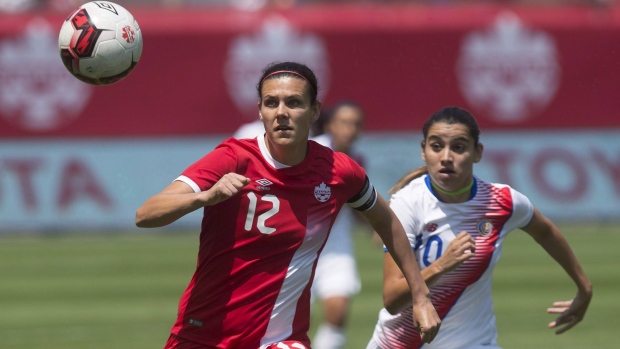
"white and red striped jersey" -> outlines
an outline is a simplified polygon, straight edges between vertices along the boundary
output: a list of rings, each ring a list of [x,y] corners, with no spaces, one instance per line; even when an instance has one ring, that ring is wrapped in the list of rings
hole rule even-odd
[[[506,185],[491,183],[475,178],[471,198],[463,203],[446,203],[439,200],[433,192],[429,175],[414,180],[391,197],[390,205],[403,225],[410,241],[421,269],[425,268],[441,256],[455,236],[464,230],[474,237],[476,244],[475,257],[465,261],[456,269],[441,276],[430,288],[432,302],[442,320],[441,330],[431,344],[423,343],[413,326],[411,307],[393,316],[384,309],[380,310],[379,319],[373,335],[373,342],[383,349],[448,348],[474,349],[481,348],[497,348],[497,333],[491,292],[492,272],[501,255],[503,242],[509,231],[526,226],[532,218],[534,209],[527,197]]]
[[[251,182],[236,195],[216,205],[205,207],[199,246],[197,268],[189,285],[180,300],[178,318],[171,332],[179,337],[213,348],[257,349],[285,340],[299,341],[309,347],[308,337],[311,281],[318,257],[340,208],[346,203],[356,209],[367,210],[376,202],[376,192],[362,168],[347,156],[310,141],[307,158],[299,164],[290,167],[279,163],[269,155],[263,136],[252,139],[228,139],[211,152],[185,170],[177,180],[185,182],[197,192],[207,190],[226,173],[234,172],[250,178]]]

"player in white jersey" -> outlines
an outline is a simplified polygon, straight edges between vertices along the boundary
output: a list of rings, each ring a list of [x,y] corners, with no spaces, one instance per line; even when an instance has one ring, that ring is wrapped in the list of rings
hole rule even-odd
[[[136,225],[140,227],[160,227],[171,223],[198,208],[204,211],[196,270],[179,303],[178,315],[165,349],[266,349],[285,348],[310,349],[310,342],[308,338],[311,278],[319,254],[340,209],[345,203],[359,211],[377,231],[401,268],[411,286],[410,295],[415,306],[414,325],[420,328],[425,342],[431,342],[437,334],[441,322],[429,298],[429,291],[423,280],[401,224],[387,204],[374,189],[361,167],[347,156],[308,140],[310,125],[318,118],[321,104],[317,99],[318,84],[314,73],[305,65],[290,61],[267,65],[257,87],[259,97],[258,110],[265,129],[265,135],[252,140],[228,139],[188,168],[161,192],[147,199],[136,212]]]
[[[473,175],[473,167],[482,157],[483,147],[479,140],[479,128],[473,116],[461,108],[447,107],[432,115],[423,127],[422,158],[426,165],[406,175],[391,190],[390,205],[403,225],[423,275],[431,291],[432,301],[442,319],[442,329],[432,344],[423,344],[415,328],[409,324],[412,312],[412,305],[405,297],[406,282],[396,268],[393,260],[386,254],[384,260],[384,307],[379,314],[379,319],[367,349],[455,348],[462,349],[498,348],[494,313],[491,294],[492,274],[502,252],[502,245],[507,233],[520,228],[530,235],[561,265],[577,286],[577,294],[573,300],[555,303],[548,311],[559,315],[549,326],[557,329],[556,334],[563,333],[582,320],[592,297],[592,286],[565,238],[554,224],[540,213],[524,195],[506,185],[487,182]]]
[[[356,219],[352,210],[347,207],[343,207],[333,225],[328,239],[322,251],[315,273],[312,289],[313,300],[316,296],[323,302],[323,322],[318,326],[316,334],[312,342],[314,349],[339,349],[344,348],[346,341],[346,323],[349,313],[351,297],[360,291],[361,286],[354,254],[351,232]],[[362,165],[363,159],[353,149],[353,145],[361,130],[364,114],[361,106],[352,101],[341,101],[334,106],[326,113],[322,114],[314,125],[319,125],[312,140],[335,151],[345,153]],[[261,121],[243,124],[232,136],[238,139],[253,138],[264,134],[264,127]]]

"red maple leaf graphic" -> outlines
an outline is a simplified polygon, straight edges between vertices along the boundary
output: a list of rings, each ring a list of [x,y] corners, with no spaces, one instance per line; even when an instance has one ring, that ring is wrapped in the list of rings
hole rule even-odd
[[[134,41],[135,35],[135,34],[131,27],[127,26],[123,27],[123,32],[122,36],[126,41],[127,43],[131,43]]]

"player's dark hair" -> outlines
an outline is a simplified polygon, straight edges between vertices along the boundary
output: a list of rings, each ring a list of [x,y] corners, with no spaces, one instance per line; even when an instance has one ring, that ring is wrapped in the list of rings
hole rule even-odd
[[[423,127],[423,133],[424,139],[421,143],[422,147],[424,147],[428,133],[431,126],[437,123],[457,124],[461,124],[466,126],[470,135],[474,140],[475,147],[479,142],[480,130],[476,120],[470,112],[462,108],[456,107],[445,107],[433,114],[425,123]],[[427,165],[424,165],[411,171],[401,178],[388,192],[389,194],[393,194],[415,179],[423,175],[428,173]]]
[[[316,102],[319,87],[317,79],[313,71],[307,66],[303,64],[295,62],[272,62],[263,69],[262,75],[257,85],[257,90],[259,98],[262,99],[262,88],[264,81],[270,79],[281,76],[289,76],[304,80],[308,83],[311,100],[312,105]]]
[[[465,125],[468,129],[470,135],[474,140],[474,145],[477,146],[479,141],[480,130],[476,120],[470,112],[462,108],[452,106],[443,108],[432,115],[425,123],[423,127],[423,131],[424,141],[427,138],[430,127],[436,123],[459,124]]]

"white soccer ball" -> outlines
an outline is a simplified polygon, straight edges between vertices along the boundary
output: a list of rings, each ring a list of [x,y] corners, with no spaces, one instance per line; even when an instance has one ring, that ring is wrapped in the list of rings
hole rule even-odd
[[[136,66],[141,56],[143,43],[140,29],[136,20],[126,9],[115,3],[104,1],[94,1],[83,4],[69,15],[62,25],[59,36],[59,47],[60,55],[65,66],[75,77],[90,84],[99,85],[108,85],[119,81],[126,77]]]

